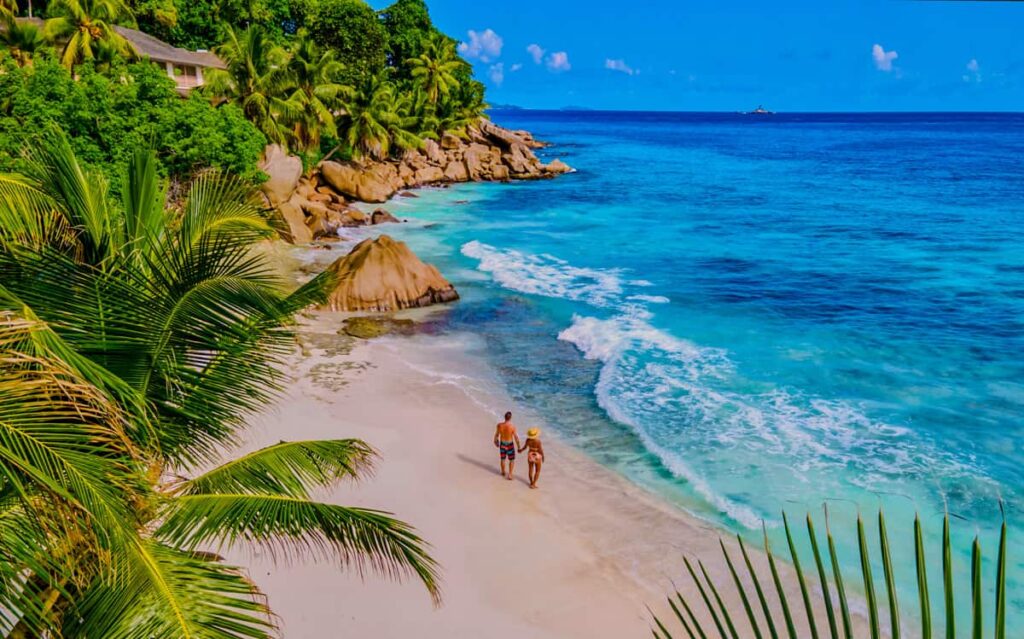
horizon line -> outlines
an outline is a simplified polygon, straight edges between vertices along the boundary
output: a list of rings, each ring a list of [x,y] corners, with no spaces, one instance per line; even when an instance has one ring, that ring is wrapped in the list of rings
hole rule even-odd
[[[594,112],[617,113],[662,113],[695,114],[751,114],[751,111],[729,110],[682,110],[660,109],[611,109],[579,106],[565,107],[524,107],[516,105],[499,105],[486,108],[486,111],[523,111],[546,112]],[[820,111],[806,110],[794,110],[792,111],[774,111],[767,115],[834,114],[977,114],[1024,115],[1024,110],[920,110],[865,110],[857,111],[825,110]]]

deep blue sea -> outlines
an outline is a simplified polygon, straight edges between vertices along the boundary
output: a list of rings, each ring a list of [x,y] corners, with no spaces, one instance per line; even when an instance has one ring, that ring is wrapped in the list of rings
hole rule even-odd
[[[958,566],[966,577],[970,539],[979,532],[986,552],[986,584],[990,584],[1002,499],[1010,522],[1011,560],[1018,575],[1010,598],[1016,620],[1024,619],[1024,525],[1024,114],[799,114],[758,117],[729,114],[505,111],[492,114],[498,124],[528,130],[554,145],[539,154],[563,159],[578,171],[548,182],[471,185],[427,191],[400,204],[401,213],[416,220],[400,234],[455,282],[464,298],[444,316],[445,330],[473,332],[484,340],[487,356],[518,404],[563,440],[697,515],[756,540],[763,521],[782,555],[781,510],[797,519],[828,505],[846,562],[857,567],[852,519],[858,508],[871,518],[884,505],[902,584],[914,584],[909,538],[914,511],[921,513],[935,560],[943,510],[953,512]],[[903,608],[912,616],[917,600],[904,595]]]

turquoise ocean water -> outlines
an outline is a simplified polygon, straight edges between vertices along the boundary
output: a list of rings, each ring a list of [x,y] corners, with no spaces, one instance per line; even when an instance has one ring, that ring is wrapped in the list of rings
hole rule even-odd
[[[498,124],[529,130],[555,145],[540,152],[547,160],[559,156],[579,171],[552,181],[430,190],[395,204],[396,211],[414,221],[397,232],[454,281],[464,297],[437,321],[438,331],[472,331],[486,343],[486,356],[519,405],[540,418],[558,437],[693,513],[756,540],[763,521],[778,548],[782,509],[797,518],[828,505],[846,563],[857,566],[851,520],[859,508],[870,517],[884,504],[902,583],[913,585],[913,558],[907,538],[915,511],[922,515],[934,554],[946,503],[953,514],[958,567],[966,577],[970,539],[979,532],[992,565],[1002,499],[1010,522],[1011,559],[1018,576],[1009,601],[1017,624],[1024,620],[1024,532],[1020,516],[1024,500],[1024,168],[1024,115],[778,115],[759,119],[741,115],[510,111],[493,114]],[[909,616],[917,605],[913,599],[902,602]]]

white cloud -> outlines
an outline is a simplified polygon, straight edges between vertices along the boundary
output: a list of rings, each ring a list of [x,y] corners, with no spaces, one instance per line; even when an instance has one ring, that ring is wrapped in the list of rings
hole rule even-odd
[[[545,51],[540,45],[536,44],[531,44],[526,47],[526,51],[530,54],[535,64],[540,64],[543,58]]]
[[[546,62],[548,69],[555,72],[561,72],[570,70],[571,66],[569,61],[567,52],[560,51],[558,52],[554,52],[549,55]]]
[[[504,78],[504,64],[499,62],[490,66],[488,70],[488,77],[495,86],[499,87],[502,85]]]
[[[520,63],[513,63],[510,68],[510,72],[516,72],[520,70],[524,66]]]
[[[478,32],[474,30],[468,30],[469,41],[460,43],[458,51],[468,58],[475,58],[487,63],[492,59],[500,56],[503,45],[503,39],[495,32],[489,28],[482,32]]]
[[[879,44],[874,44],[872,48],[872,55],[876,68],[885,72],[891,72],[893,69],[893,61],[898,58],[898,54],[895,50],[887,51]]]
[[[966,64],[966,68],[969,72],[969,74],[964,74],[962,79],[966,82],[981,82],[980,65],[976,59],[972,59]]]
[[[621,72],[630,75],[634,75],[635,71],[631,67],[627,65],[623,59],[606,59],[604,65],[605,69]]]

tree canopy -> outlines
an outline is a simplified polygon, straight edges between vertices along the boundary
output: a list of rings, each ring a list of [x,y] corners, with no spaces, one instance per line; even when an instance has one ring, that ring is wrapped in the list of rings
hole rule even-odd
[[[217,109],[199,94],[183,99],[176,93],[173,82],[159,68],[145,62],[118,66],[119,77],[97,71],[93,65],[85,64],[76,67],[77,80],[51,56],[36,60],[33,65],[22,67],[12,58],[4,62],[0,82],[0,171],[18,170],[23,162],[22,150],[35,138],[55,126],[65,133],[79,159],[89,166],[102,168],[116,189],[124,166],[135,148],[148,147],[155,149],[166,175],[184,178],[204,168],[220,168],[254,180],[260,175],[256,166],[266,138],[248,122],[239,108],[229,104]]]

